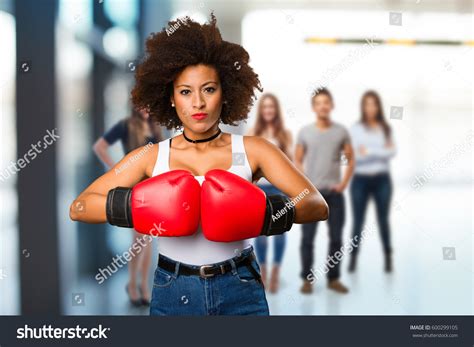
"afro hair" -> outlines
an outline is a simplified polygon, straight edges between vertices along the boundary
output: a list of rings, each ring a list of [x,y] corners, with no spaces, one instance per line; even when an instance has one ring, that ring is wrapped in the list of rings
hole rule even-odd
[[[254,89],[262,90],[258,76],[249,65],[249,54],[242,46],[222,40],[220,32],[216,25],[216,18],[211,12],[211,20],[205,24],[200,24],[187,17],[168,22],[168,28],[163,28],[160,32],[150,34],[146,41],[146,50],[144,58],[138,66],[135,76],[136,83],[131,93],[132,103],[139,109],[147,109],[152,120],[169,129],[179,129],[182,124],[170,102],[173,89],[173,82],[181,71],[190,66],[201,64],[214,67],[218,73],[222,88],[224,102],[220,118],[222,123],[235,126],[238,121],[246,119],[255,99]]]

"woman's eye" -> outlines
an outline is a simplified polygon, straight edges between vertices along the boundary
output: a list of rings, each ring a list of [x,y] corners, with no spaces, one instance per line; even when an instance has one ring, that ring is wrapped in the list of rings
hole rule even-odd
[[[190,92],[190,90],[181,90],[180,93],[182,95],[188,95]]]
[[[212,93],[217,89],[213,87],[208,87],[204,89],[206,90],[205,91],[208,93]]]

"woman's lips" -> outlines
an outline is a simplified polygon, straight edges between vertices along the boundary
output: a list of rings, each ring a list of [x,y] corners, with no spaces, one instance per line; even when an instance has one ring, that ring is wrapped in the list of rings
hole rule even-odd
[[[205,119],[208,116],[207,113],[197,113],[190,116],[194,119],[199,120]]]

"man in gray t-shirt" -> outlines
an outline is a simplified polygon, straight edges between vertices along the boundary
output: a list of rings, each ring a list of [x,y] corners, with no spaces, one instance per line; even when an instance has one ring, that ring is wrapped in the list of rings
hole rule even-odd
[[[339,281],[341,256],[342,239],[345,211],[343,192],[349,182],[354,166],[349,134],[343,126],[330,120],[330,113],[333,107],[333,99],[328,89],[319,89],[314,95],[312,99],[313,110],[316,114],[316,121],[302,128],[298,134],[295,158],[296,165],[310,180],[320,192],[325,199],[329,207],[329,214],[328,223],[330,243],[327,263],[313,270],[314,248],[314,240],[317,228],[317,222],[302,225],[303,233],[301,248],[302,271],[303,285],[300,292],[311,293],[313,281],[324,273],[327,273],[328,283],[329,288],[339,293],[347,293],[348,289]],[[341,179],[341,167],[345,167],[344,175]]]
[[[343,153],[345,145],[350,143],[348,131],[341,125],[332,121],[327,129],[322,129],[318,128],[316,123],[312,123],[302,128],[298,134],[297,141],[297,145],[303,146],[304,154],[304,160],[303,165],[305,174],[319,190],[328,190],[335,186],[341,182],[341,165],[345,159]]]

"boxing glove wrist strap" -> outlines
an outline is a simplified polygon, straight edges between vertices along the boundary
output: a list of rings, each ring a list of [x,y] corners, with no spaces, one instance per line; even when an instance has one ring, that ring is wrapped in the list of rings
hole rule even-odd
[[[261,235],[269,236],[282,234],[287,231],[290,230],[295,218],[296,211],[294,205],[288,197],[280,195],[274,195],[270,196],[267,196],[266,203],[266,209],[264,223],[261,233]]]
[[[121,227],[133,227],[133,224],[131,210],[131,197],[132,189],[123,187],[116,187],[108,192],[106,204],[106,210],[107,220],[111,225],[115,225]]]

